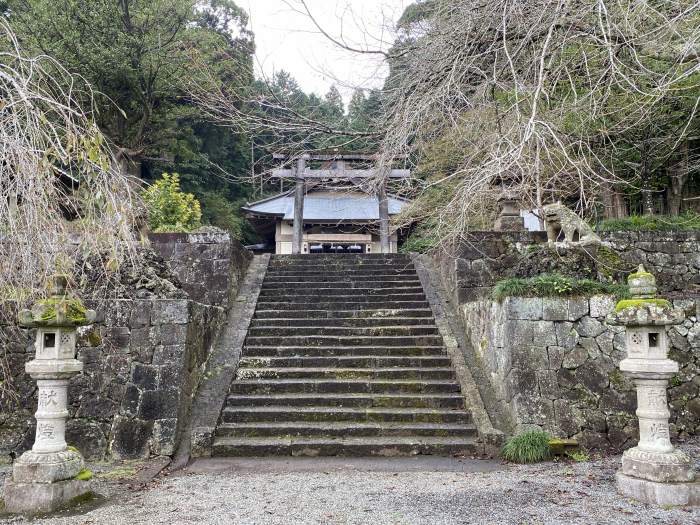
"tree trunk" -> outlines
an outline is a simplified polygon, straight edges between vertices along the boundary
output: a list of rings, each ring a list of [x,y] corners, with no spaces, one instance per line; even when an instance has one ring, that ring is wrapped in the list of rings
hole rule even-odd
[[[687,140],[682,143],[678,152],[675,156],[673,162],[668,168],[668,172],[671,184],[667,191],[667,205],[670,216],[678,216],[681,212],[683,191],[688,179],[688,144]]]
[[[649,173],[647,140],[642,140],[640,183],[642,195],[643,215],[654,215],[654,207],[653,194],[651,186],[651,174]]]

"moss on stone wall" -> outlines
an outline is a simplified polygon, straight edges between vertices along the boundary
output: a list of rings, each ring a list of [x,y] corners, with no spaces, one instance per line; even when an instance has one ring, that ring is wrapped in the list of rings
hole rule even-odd
[[[619,312],[627,308],[633,307],[637,307],[641,306],[650,305],[656,306],[662,308],[671,307],[669,301],[662,299],[626,299],[618,302],[615,308],[615,312]]]

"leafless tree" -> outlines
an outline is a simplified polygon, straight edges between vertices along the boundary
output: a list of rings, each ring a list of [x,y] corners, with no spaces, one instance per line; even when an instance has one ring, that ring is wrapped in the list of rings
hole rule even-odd
[[[325,30],[303,0],[287,0],[312,19],[319,31],[341,48],[363,54],[380,54],[392,69],[383,93],[386,112],[379,128],[381,144],[380,166],[406,154],[419,162],[436,142],[460,152],[449,171],[414,180],[411,187],[418,198],[406,217],[407,222],[429,216],[437,237],[444,242],[480,226],[493,214],[495,198],[503,187],[520,192],[525,208],[538,209],[548,201],[573,198],[582,214],[593,209],[595,204],[611,205],[612,188],[630,184],[629,169],[637,174],[643,189],[650,172],[650,157],[665,157],[676,183],[699,166],[697,158],[687,156],[687,142],[699,132],[697,112],[700,98],[700,2],[687,0],[652,2],[637,0],[496,0],[489,2],[470,0],[426,0],[396,30],[396,43],[390,51],[355,46]],[[284,100],[263,97],[252,101],[243,94],[209,88],[205,81],[192,93],[214,120],[243,129],[272,131],[282,137],[297,131],[304,137],[315,135],[355,137],[363,133],[332,128],[312,118],[296,114]],[[637,141],[643,161],[623,170],[612,161],[624,139],[628,143]],[[657,126],[664,105],[676,108],[673,125]],[[271,109],[272,118],[263,118],[244,109],[252,104]],[[440,187],[442,200],[419,198]]]

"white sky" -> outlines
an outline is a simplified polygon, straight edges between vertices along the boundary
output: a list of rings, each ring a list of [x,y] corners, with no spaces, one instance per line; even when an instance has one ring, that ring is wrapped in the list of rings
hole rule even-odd
[[[332,84],[336,84],[347,102],[354,86],[366,88],[380,87],[387,72],[378,55],[361,55],[340,49],[319,32],[309,18],[296,10],[304,10],[300,0],[237,0],[238,5],[247,10],[250,16],[250,27],[254,32],[257,49],[258,73],[269,76],[275,71],[283,69],[291,73],[304,91],[324,95]],[[344,41],[348,46],[368,49],[389,49],[394,39],[392,27],[412,0],[306,0],[307,6],[322,28],[335,38]]]

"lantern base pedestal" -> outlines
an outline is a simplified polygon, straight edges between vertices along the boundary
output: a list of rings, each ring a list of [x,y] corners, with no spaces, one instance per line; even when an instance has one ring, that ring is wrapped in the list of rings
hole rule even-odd
[[[694,481],[695,475],[691,459],[684,453],[677,449],[667,453],[646,451],[635,447],[623,452],[621,473],[636,478],[663,483],[686,483]]]
[[[83,469],[83,458],[78,452],[69,450],[59,452],[49,453],[38,453],[31,451],[26,452],[13,464],[12,480],[18,483],[53,483],[58,481],[69,480],[75,477]]]
[[[616,481],[618,492],[624,496],[632,498],[641,502],[661,506],[700,506],[700,481],[686,482],[657,482],[630,476],[618,471],[616,475]]]
[[[10,513],[25,514],[37,514],[48,513],[70,505],[75,499],[90,492],[90,482],[86,481],[73,479],[51,483],[19,483],[10,479],[5,483],[4,494],[5,510]]]

